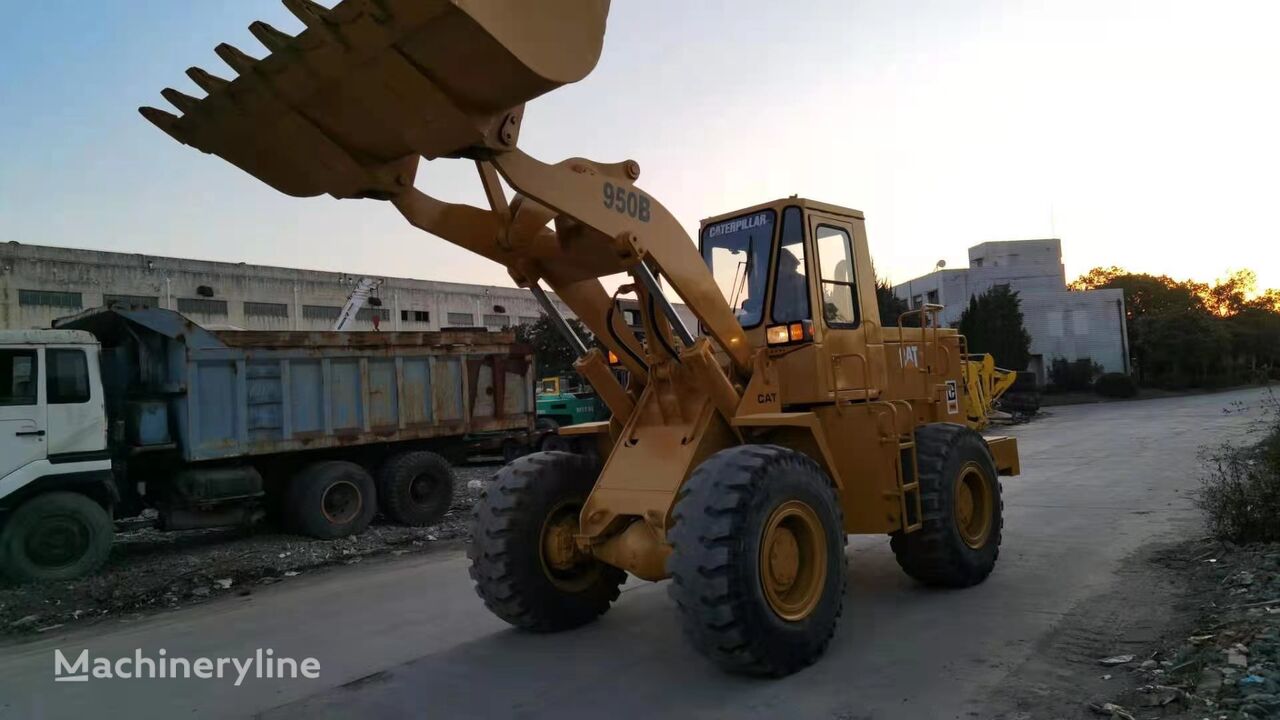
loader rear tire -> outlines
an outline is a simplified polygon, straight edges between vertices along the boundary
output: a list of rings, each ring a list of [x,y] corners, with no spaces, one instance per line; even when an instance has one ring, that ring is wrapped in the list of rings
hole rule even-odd
[[[814,663],[826,650],[841,614],[845,584],[845,535],[840,504],[830,478],[812,459],[798,452],[775,445],[745,445],[719,451],[700,465],[679,492],[667,538],[673,549],[666,566],[673,579],[668,592],[681,610],[685,635],[700,652],[728,671],[752,675],[785,676]]]
[[[1001,489],[995,464],[985,441],[979,433],[962,425],[946,423],[936,423],[919,427],[915,433],[921,497],[923,528],[913,533],[894,532],[891,536],[891,547],[900,566],[909,576],[926,585],[941,587],[961,588],[979,584],[992,572],[998,556],[1002,529],[1002,508]]]
[[[490,611],[513,626],[536,632],[554,632],[574,628],[598,619],[618,597],[626,573],[575,549],[573,534],[577,532],[579,514],[599,475],[599,465],[589,458],[564,452],[538,452],[518,459],[503,468],[484,490],[474,509],[467,555],[471,560],[470,573],[478,593]]]

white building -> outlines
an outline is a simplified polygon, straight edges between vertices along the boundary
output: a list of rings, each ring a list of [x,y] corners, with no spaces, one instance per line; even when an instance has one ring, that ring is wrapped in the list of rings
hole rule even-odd
[[[329,272],[10,243],[0,244],[0,329],[48,327],[52,319],[113,302],[177,310],[202,325],[257,330],[329,330],[359,276]],[[537,319],[542,310],[530,292],[521,289],[386,277],[377,293],[382,307],[364,307],[354,329],[371,331],[375,313],[383,330],[437,330],[442,327],[481,326],[496,330]],[[555,301],[568,314],[567,308]]]
[[[1060,239],[985,242],[969,248],[969,268],[943,269],[894,286],[894,292],[915,308],[924,303],[943,304],[941,319],[944,325],[957,324],[970,298],[999,285],[1005,285],[1018,293],[1026,327],[1032,339],[1030,370],[1042,385],[1047,379],[1046,371],[1055,358],[1088,359],[1101,365],[1105,372],[1128,372],[1128,343],[1125,320],[1123,291],[1118,289],[1079,291],[1067,290]]]
[[[87,308],[117,303],[177,310],[205,327],[253,330],[329,330],[361,275],[287,268],[11,243],[0,244],[0,329],[49,328],[52,320]],[[381,330],[430,331],[448,327],[485,327],[493,331],[535,321],[543,310],[532,294],[525,289],[386,277],[377,292],[381,307],[366,306],[359,314],[353,330],[372,330],[375,313]],[[697,321],[685,305],[675,305],[689,329],[697,329]],[[623,320],[634,326],[637,317],[624,298]],[[569,318],[575,315],[550,292],[551,301]]]

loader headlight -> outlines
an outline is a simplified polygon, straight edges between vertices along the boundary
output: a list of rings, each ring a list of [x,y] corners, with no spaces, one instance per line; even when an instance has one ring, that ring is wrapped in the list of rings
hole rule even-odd
[[[805,342],[812,339],[812,325],[809,320],[780,325],[769,326],[766,330],[766,340],[768,345],[773,346]]]

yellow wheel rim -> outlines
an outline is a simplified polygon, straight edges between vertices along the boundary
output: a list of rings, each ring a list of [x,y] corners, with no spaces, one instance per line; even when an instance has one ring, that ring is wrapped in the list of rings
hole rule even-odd
[[[591,556],[578,549],[575,537],[579,531],[579,521],[580,505],[575,502],[562,502],[547,513],[540,533],[539,554],[544,574],[559,589],[569,592],[578,592],[589,586],[594,580],[599,568]]]
[[[957,477],[954,493],[954,515],[956,527],[963,542],[972,549],[981,549],[986,543],[991,531],[993,517],[994,499],[990,484],[983,470],[977,463],[969,462],[964,465]]]
[[[822,524],[814,510],[802,501],[792,500],[781,505],[773,511],[765,526],[760,547],[760,575],[766,599],[773,611],[781,618],[792,622],[802,620],[812,613],[821,599],[827,572],[827,547]]]

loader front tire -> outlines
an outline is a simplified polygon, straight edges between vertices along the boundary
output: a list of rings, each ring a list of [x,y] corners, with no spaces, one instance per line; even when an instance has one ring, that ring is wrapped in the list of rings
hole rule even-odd
[[[668,592],[680,609],[685,635],[700,652],[728,671],[752,675],[785,676],[812,664],[827,648],[841,613],[845,586],[845,536],[840,505],[829,477],[812,459],[798,452],[775,445],[743,445],[723,450],[711,456],[695,470],[678,494],[667,538],[673,549],[666,566],[673,579]]]
[[[891,535],[891,547],[900,566],[909,576],[926,585],[940,587],[961,588],[979,584],[992,572],[998,556],[1002,529],[1002,508],[1001,489],[995,464],[985,441],[979,433],[962,425],[946,423],[936,423],[919,427],[915,433],[921,498],[923,528],[911,533],[896,532]]]
[[[490,611],[513,626],[536,632],[554,632],[574,628],[596,620],[618,598],[626,573],[577,550],[573,536],[578,532],[578,516],[598,477],[599,465],[588,457],[561,452],[538,452],[518,459],[503,468],[484,490],[474,509],[467,555],[471,560],[470,573],[478,593]]]

